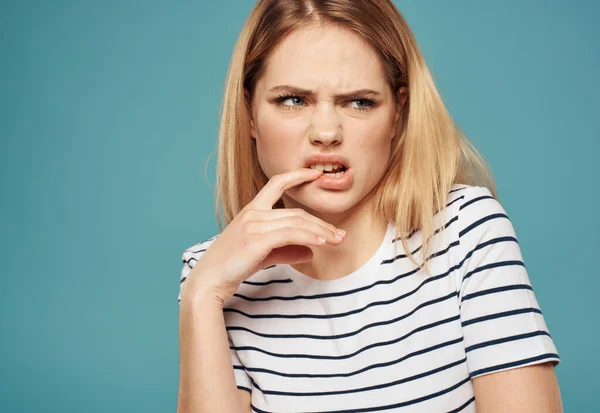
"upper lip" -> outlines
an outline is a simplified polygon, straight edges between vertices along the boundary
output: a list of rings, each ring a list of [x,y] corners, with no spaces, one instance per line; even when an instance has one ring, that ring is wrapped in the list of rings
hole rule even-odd
[[[315,164],[338,164],[342,165],[347,168],[349,168],[349,164],[346,158],[342,157],[344,156],[329,154],[315,154],[306,158],[305,163],[305,167],[309,168],[310,167]]]

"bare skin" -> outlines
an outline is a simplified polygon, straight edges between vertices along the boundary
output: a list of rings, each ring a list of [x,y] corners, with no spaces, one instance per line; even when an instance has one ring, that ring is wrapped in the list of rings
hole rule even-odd
[[[383,67],[375,50],[358,35],[344,28],[311,26],[293,33],[282,41],[269,57],[263,74],[257,83],[252,101],[252,135],[255,139],[261,167],[268,177],[303,166],[306,157],[317,153],[341,155],[348,159],[354,174],[352,186],[345,190],[332,190],[320,188],[314,183],[292,188],[283,195],[285,208],[300,208],[321,219],[347,231],[344,243],[313,248],[313,260],[294,265],[297,270],[316,279],[335,279],[348,274],[359,268],[372,256],[383,239],[387,225],[377,217],[373,208],[372,190],[385,175],[401,106],[406,101],[406,88],[397,91],[400,106],[394,102],[392,90],[386,81]],[[277,87],[288,85],[312,91],[308,94]],[[362,89],[372,89],[375,93],[358,93],[343,97],[336,96]],[[368,99],[376,101],[372,105]]]

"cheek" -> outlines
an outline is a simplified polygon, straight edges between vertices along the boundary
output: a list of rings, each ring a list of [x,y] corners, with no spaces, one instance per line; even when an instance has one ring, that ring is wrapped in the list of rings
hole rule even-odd
[[[292,119],[287,119],[283,120],[274,113],[265,110],[257,119],[256,126],[257,130],[256,143],[259,162],[265,174],[270,178],[272,175],[293,169],[292,166],[298,164],[298,155],[302,156],[301,140],[302,138],[302,126],[299,121]]]
[[[389,156],[391,145],[391,135],[393,131],[389,125],[386,126],[385,119],[380,122],[356,123],[352,128],[353,144],[353,150],[360,154],[362,158],[372,164],[373,158],[382,159]],[[362,155],[366,155],[364,158]]]

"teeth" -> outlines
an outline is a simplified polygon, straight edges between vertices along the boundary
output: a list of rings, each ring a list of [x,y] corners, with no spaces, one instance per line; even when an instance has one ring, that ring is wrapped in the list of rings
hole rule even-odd
[[[320,171],[330,171],[343,168],[341,164],[313,164],[312,166],[311,164],[311,169],[316,169]]]

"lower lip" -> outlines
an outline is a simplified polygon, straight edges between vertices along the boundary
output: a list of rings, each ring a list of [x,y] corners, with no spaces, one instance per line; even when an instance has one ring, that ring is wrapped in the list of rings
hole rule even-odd
[[[353,173],[352,169],[346,169],[343,176],[338,178],[331,176],[326,175],[328,174],[323,173],[315,182],[318,186],[325,189],[340,190],[344,190],[350,187],[352,183],[353,177]]]

